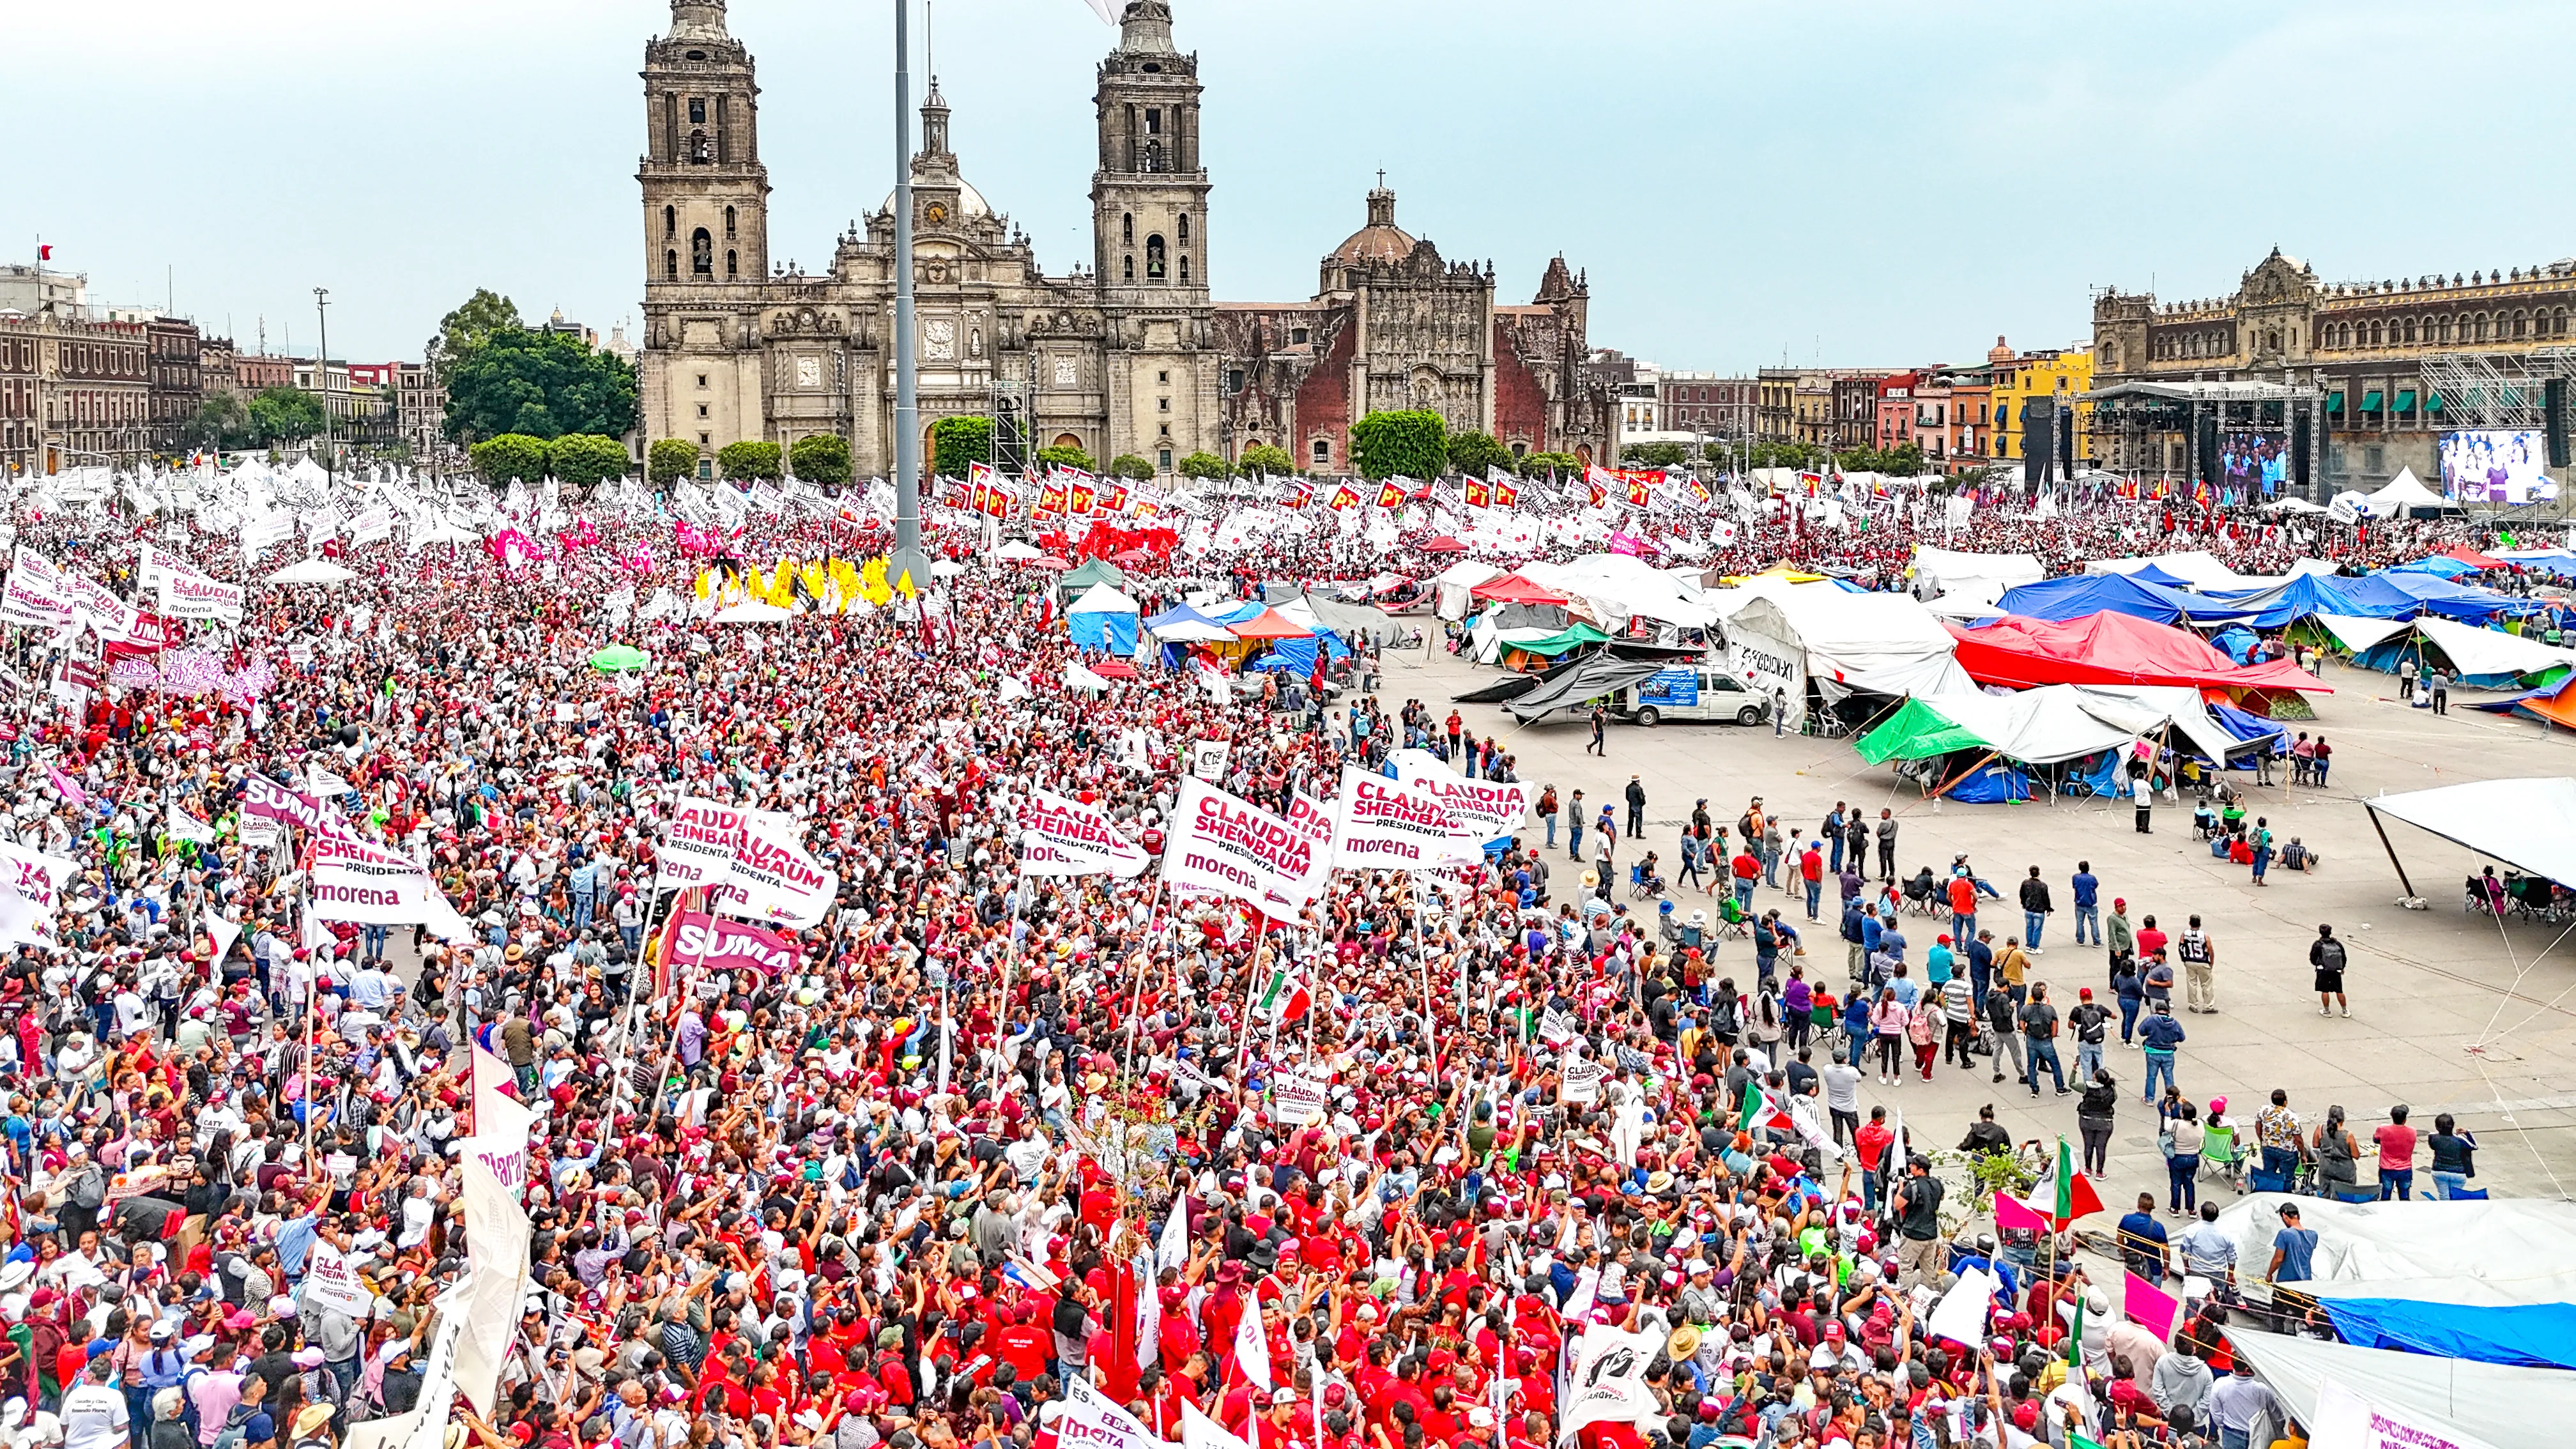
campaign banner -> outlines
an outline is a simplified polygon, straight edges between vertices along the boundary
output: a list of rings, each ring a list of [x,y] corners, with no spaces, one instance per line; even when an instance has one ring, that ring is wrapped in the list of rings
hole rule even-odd
[[[392,509],[384,504],[378,504],[360,512],[350,521],[348,543],[353,548],[391,539],[395,519]]]
[[[1021,874],[1031,876],[1109,875],[1119,879],[1133,879],[1150,863],[1146,851],[1120,833],[1110,817],[1096,808],[1043,791],[1035,791],[1018,806],[1017,825],[1022,840]]]
[[[278,822],[322,835],[349,836],[353,834],[343,819],[327,809],[319,799],[278,783],[263,775],[252,773],[244,777],[240,802],[243,815]]]
[[[1065,1379],[1065,1396],[1054,1424],[1061,1449],[1171,1449],[1170,1445],[1081,1375],[1073,1373]]]
[[[246,559],[255,559],[268,548],[292,539],[296,531],[296,518],[290,513],[278,511],[257,519],[245,521],[241,528],[240,537]]]
[[[1323,878],[1316,861],[1317,842],[1307,831],[1222,789],[1188,777],[1181,788],[1161,866],[1163,881],[1176,888],[1205,890],[1245,902],[1268,916],[1288,918],[1315,898]]]
[[[200,573],[174,571],[163,578],[159,613],[178,619],[208,619],[238,624],[243,615],[245,592],[242,586],[222,582]]]
[[[1479,843],[1444,802],[1431,793],[1353,766],[1345,766],[1334,816],[1333,865],[1366,868],[1420,870],[1472,863],[1481,857]]]
[[[376,1296],[346,1256],[326,1239],[317,1237],[310,1246],[302,1288],[306,1306],[320,1305],[341,1312],[362,1325],[370,1321]]]
[[[1212,784],[1222,780],[1229,760],[1231,745],[1229,741],[1202,739],[1193,742],[1190,753],[1190,772],[1193,777]]]
[[[1334,836],[1334,818],[1332,809],[1301,792],[1292,792],[1287,820],[1292,828],[1305,836],[1314,846],[1308,873],[1302,884],[1310,898],[1322,895],[1332,867],[1331,847]]]
[[[1581,1429],[1602,1421],[1643,1424],[1659,1418],[1662,1412],[1645,1375],[1665,1343],[1660,1333],[1631,1333],[1598,1323],[1587,1328],[1576,1349],[1573,1369],[1562,1401],[1558,1442],[1571,1442]]]
[[[408,858],[351,836],[320,832],[313,841],[308,905],[316,919],[377,925],[426,924],[438,935],[462,938],[471,932],[466,922],[457,914],[427,870]]]
[[[1327,1112],[1327,1085],[1322,1079],[1297,1073],[1282,1071],[1273,1079],[1270,1092],[1272,1113],[1282,1125],[1301,1126],[1322,1120]]]
[[[50,950],[58,946],[56,908],[60,886],[79,868],[75,860],[43,854],[22,846],[0,842],[0,945],[31,945]]]
[[[1392,758],[1403,784],[1429,793],[1444,802],[1479,842],[1507,838],[1522,829],[1535,794],[1527,783],[1478,780],[1456,773],[1423,750],[1397,750]]]
[[[731,871],[735,850],[742,838],[751,812],[745,809],[694,796],[682,796],[677,811],[668,823],[657,859],[656,891],[722,884]]]
[[[803,955],[792,938],[759,926],[696,912],[680,912],[671,925],[675,958],[688,960],[718,971],[752,970],[775,978],[795,969]]]
[[[126,631],[122,637],[101,632],[104,651],[110,660],[152,654],[183,644],[185,637],[185,626],[179,622],[151,612],[136,610]]]
[[[74,610],[71,601],[41,577],[23,568],[13,568],[0,584],[0,622],[31,627],[56,628],[73,620]]]
[[[1562,1067],[1558,1095],[1560,1102],[1570,1104],[1600,1101],[1601,1085],[1609,1072],[1606,1064],[1595,1058],[1569,1058]]]
[[[800,828],[792,818],[766,812],[747,812],[746,826],[716,905],[725,910],[798,930],[818,924],[836,896],[839,880],[803,849]]]

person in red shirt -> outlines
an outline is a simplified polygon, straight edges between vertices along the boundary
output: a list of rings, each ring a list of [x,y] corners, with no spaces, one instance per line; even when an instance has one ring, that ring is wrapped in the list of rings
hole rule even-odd
[[[1894,1138],[1893,1130],[1887,1125],[1885,1107],[1873,1106],[1867,1123],[1854,1136],[1854,1149],[1862,1170],[1862,1183],[1865,1210],[1875,1211],[1878,1205],[1881,1162]]]
[[[1035,1309],[1023,1304],[1011,1312],[1009,1321],[993,1333],[988,1341],[989,1349],[1000,1361],[1011,1365],[1021,1382],[1032,1382],[1047,1371],[1047,1363],[1053,1355],[1052,1332],[1035,1324]]]

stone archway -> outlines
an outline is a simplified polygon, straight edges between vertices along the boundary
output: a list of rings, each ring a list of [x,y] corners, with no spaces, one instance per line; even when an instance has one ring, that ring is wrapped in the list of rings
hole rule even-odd
[[[1069,433],[1060,433],[1050,446],[1058,447],[1083,448],[1082,440],[1076,435]]]
[[[1588,468],[1593,464],[1593,451],[1588,444],[1583,444],[1576,447],[1574,455],[1579,465]]]

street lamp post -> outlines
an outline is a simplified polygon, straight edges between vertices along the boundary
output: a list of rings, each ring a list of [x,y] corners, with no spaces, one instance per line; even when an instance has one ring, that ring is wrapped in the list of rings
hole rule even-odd
[[[908,51],[908,0],[894,0],[895,57],[896,177],[894,198],[896,297],[896,487],[895,550],[886,570],[889,581],[898,582],[909,573],[916,588],[926,587],[932,577],[920,544],[920,443],[918,419],[915,298]]]
[[[317,359],[316,376],[325,416],[323,438],[327,472],[336,498],[336,459],[333,443],[333,424],[328,369],[327,324],[328,293],[326,288],[316,287],[314,291],[320,328],[319,355]]]

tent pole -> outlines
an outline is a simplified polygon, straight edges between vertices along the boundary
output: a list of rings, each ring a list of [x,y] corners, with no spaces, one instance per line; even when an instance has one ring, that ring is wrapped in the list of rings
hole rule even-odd
[[[1959,774],[1943,782],[1940,788],[1931,792],[1931,796],[1936,798],[1946,793],[1947,789],[1962,781],[1986,763],[1999,757],[1999,751],[1989,751]]]
[[[2417,898],[2418,894],[2414,889],[2386,834],[2374,807],[2365,804],[2366,812],[2401,881],[2401,885],[2409,898]]]

